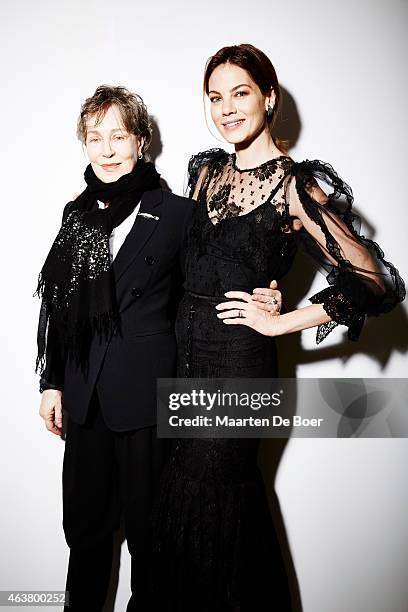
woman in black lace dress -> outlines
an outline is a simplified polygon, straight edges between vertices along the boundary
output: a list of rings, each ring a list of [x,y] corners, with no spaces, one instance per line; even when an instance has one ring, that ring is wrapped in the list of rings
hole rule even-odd
[[[188,240],[185,292],[178,314],[176,328],[179,352],[178,375],[184,377],[277,377],[276,336],[316,326],[318,343],[338,324],[347,325],[349,339],[357,340],[366,316],[389,312],[404,296],[404,285],[395,268],[383,259],[383,253],[377,244],[357,234],[357,218],[351,210],[352,192],[330,165],[317,161],[294,162],[270,133],[281,101],[275,70],[266,55],[250,45],[222,48],[207,64],[203,87],[210,100],[212,119],[223,137],[236,148],[232,155],[219,148],[198,154],[189,161],[189,195],[198,201]],[[197,612],[255,612],[291,609],[287,579],[257,462],[258,441],[251,439],[183,439],[175,442],[170,461],[163,475],[156,516],[155,569],[159,586],[161,610]],[[281,279],[289,272],[300,242],[327,268],[329,287],[310,298],[311,305],[276,317],[264,303],[267,298],[259,294],[259,309],[251,296],[254,287],[267,287],[271,279]],[[331,195],[326,196],[316,179],[327,184]]]

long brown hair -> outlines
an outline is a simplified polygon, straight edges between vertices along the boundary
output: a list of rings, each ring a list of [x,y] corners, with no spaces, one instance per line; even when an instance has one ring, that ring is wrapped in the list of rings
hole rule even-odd
[[[226,46],[217,51],[207,62],[204,73],[203,90],[204,94],[208,95],[209,91],[209,80],[214,69],[223,64],[230,63],[238,66],[247,71],[264,95],[268,95],[272,89],[276,95],[275,103],[271,117],[267,119],[270,126],[271,134],[281,105],[281,91],[274,66],[268,57],[261,50],[250,44],[239,44],[241,45]],[[287,154],[289,142],[272,136],[275,144],[283,153]]]

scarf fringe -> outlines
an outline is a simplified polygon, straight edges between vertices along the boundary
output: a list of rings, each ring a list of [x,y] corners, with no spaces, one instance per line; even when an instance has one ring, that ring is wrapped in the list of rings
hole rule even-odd
[[[38,354],[36,360],[35,373],[40,374],[41,377],[44,373],[46,364],[45,354]]]
[[[118,325],[118,316],[115,311],[111,310],[110,311],[96,315],[89,319],[77,323],[74,332],[65,338],[65,347],[67,359],[72,361],[87,377],[89,370],[89,355],[92,339],[95,337],[99,338],[99,342],[103,341],[107,341]]]
[[[106,342],[119,325],[119,317],[117,312],[112,309],[110,311],[94,315],[92,318],[77,322],[74,330],[70,332],[57,324],[58,334],[57,338],[50,339],[49,334],[49,329],[51,316],[47,314],[44,320],[38,324],[43,326],[43,330],[39,332],[37,341],[38,347],[38,353],[36,359],[35,372],[42,377],[48,375],[52,376],[52,372],[48,372],[49,362],[52,350],[58,350],[64,357],[64,363],[68,360],[72,361],[84,374],[88,375],[89,365],[89,351],[93,337],[98,337],[100,341],[104,340]],[[41,297],[44,294],[35,292]]]
[[[42,272],[40,272],[38,276],[37,286],[36,290],[33,295],[33,297],[37,297],[41,299],[43,297],[44,293],[45,285],[45,281],[43,277]]]

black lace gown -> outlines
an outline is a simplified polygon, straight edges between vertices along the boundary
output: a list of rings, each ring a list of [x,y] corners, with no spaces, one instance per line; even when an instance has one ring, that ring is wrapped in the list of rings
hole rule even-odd
[[[338,324],[348,325],[350,339],[357,339],[366,315],[376,315],[389,310],[404,296],[404,285],[394,267],[385,261],[379,246],[357,234],[357,219],[351,211],[352,192],[330,166],[319,161],[294,162],[287,155],[271,160],[252,170],[238,170],[233,155],[218,149],[195,155],[189,163],[190,195],[196,191],[198,201],[187,244],[185,294],[178,312],[176,327],[179,354],[178,377],[275,377],[278,373],[275,340],[242,325],[228,326],[216,317],[215,304],[226,300],[224,293],[234,289],[251,293],[254,287],[268,287],[272,279],[280,280],[289,272],[299,244],[306,248],[328,272],[329,287],[310,298],[313,303],[321,303],[333,320],[318,327],[318,343]],[[183,439],[174,442],[171,458],[162,476],[160,492],[154,514],[156,595],[159,610],[198,612],[251,612],[291,610],[287,577],[257,461],[258,439]],[[317,233],[294,230],[289,214],[290,183],[295,176],[297,196],[312,223],[317,225],[325,239],[323,249]],[[348,255],[356,256],[358,251],[360,261],[375,261],[375,269],[381,274],[382,286],[349,262]],[[317,179],[328,184],[332,192],[324,208],[309,195]],[[342,224],[344,238],[335,228],[337,222]]]

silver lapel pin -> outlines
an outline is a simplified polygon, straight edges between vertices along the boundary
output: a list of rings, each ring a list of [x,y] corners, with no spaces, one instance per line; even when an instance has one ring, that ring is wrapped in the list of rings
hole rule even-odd
[[[139,211],[138,216],[143,216],[141,217],[152,219],[158,221],[160,217],[153,215],[152,215],[149,213],[140,212]]]

